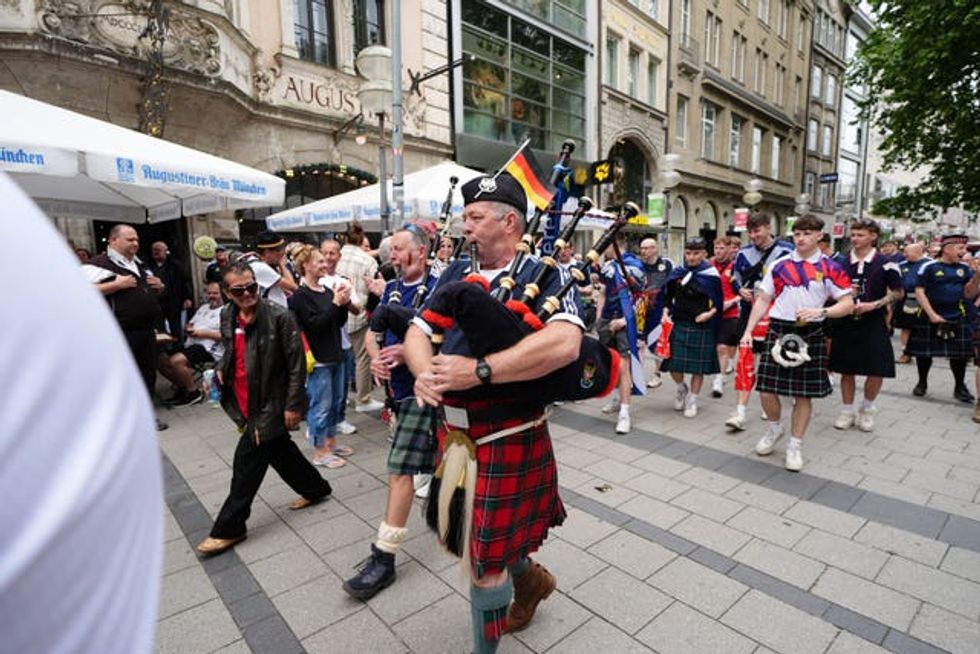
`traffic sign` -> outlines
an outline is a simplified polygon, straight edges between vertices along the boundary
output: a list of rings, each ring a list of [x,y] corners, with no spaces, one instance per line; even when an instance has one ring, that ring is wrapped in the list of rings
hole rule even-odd
[[[822,174],[819,177],[819,181],[821,184],[828,183],[835,183],[839,180],[839,176],[837,172]]]

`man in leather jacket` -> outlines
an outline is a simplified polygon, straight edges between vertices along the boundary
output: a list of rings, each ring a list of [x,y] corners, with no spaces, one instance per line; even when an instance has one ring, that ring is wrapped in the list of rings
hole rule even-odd
[[[221,382],[221,403],[227,414],[237,425],[240,437],[234,456],[231,489],[209,535],[196,549],[208,556],[225,551],[246,537],[246,521],[250,514],[252,502],[270,465],[300,497],[290,505],[291,510],[301,509],[327,498],[331,493],[330,485],[303,455],[290,436],[290,431],[298,426],[306,407],[305,382],[305,357],[296,324],[288,310],[261,298],[253,272],[246,262],[230,266],[223,274],[224,291],[231,301],[221,312],[221,332],[226,350],[216,369]]]

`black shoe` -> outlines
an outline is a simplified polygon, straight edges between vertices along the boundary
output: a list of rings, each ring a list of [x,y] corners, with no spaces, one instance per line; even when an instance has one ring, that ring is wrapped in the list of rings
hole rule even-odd
[[[344,582],[343,588],[348,594],[356,599],[367,600],[394,582],[396,577],[395,566],[395,555],[383,552],[372,543],[371,547],[372,553],[362,564],[356,576]]]
[[[175,397],[170,401],[170,405],[175,407],[184,406],[188,406],[201,403],[204,399],[204,395],[202,391],[196,390],[192,392],[182,391],[180,395]]]
[[[912,390],[912,394],[917,397],[921,397],[925,396],[927,389],[926,383],[919,382]]]
[[[955,389],[953,394],[954,398],[962,402],[967,403],[973,403],[975,400],[974,396],[969,391],[966,387],[961,387],[956,389]]]

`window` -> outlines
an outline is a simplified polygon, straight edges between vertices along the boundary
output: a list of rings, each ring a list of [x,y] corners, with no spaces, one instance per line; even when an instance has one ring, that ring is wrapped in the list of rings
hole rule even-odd
[[[584,38],[586,34],[586,0],[503,0],[508,4],[517,6],[521,9],[573,34]]]
[[[807,142],[807,150],[816,152],[818,145],[818,133],[819,127],[817,119],[810,119],[808,123]]]
[[[769,19],[770,5],[769,0],[758,0],[758,18],[762,21],[767,24],[769,23]]]
[[[835,184],[826,183],[824,184],[820,184],[820,205],[828,208],[833,206],[833,193]]]
[[[737,115],[732,114],[731,119],[731,124],[729,138],[729,165],[736,167],[740,166],[741,136],[745,120]]]
[[[770,177],[777,180],[780,180],[781,160],[781,156],[783,137],[777,136],[773,137],[770,167]]]
[[[838,163],[838,201],[841,203],[852,203],[856,200],[856,195],[858,176],[858,163],[849,159],[841,158]]]
[[[790,7],[789,0],[780,0],[779,4],[777,24],[778,25],[777,32],[780,37],[787,38],[789,21],[789,15],[791,11]]]
[[[802,54],[804,51],[806,28],[806,18],[801,10],[798,15],[799,17],[797,36],[797,51]]]
[[[747,39],[737,31],[734,31],[732,39],[731,74],[732,78],[742,83],[745,81],[745,62],[747,50]]]
[[[822,76],[823,70],[818,66],[814,66],[812,70],[811,85],[811,89],[810,93],[812,97],[818,99],[822,97]]]
[[[756,48],[755,54],[753,82],[753,89],[756,93],[760,93],[763,85],[763,72],[762,67],[763,65],[762,52],[760,48]]]
[[[822,141],[821,154],[825,156],[830,156],[832,152],[832,145],[833,131],[832,127],[828,125],[823,125],[823,136]]]
[[[712,104],[708,102],[702,102],[701,122],[702,126],[701,135],[701,157],[712,161],[715,157],[715,130],[717,115],[717,108]]]
[[[717,67],[719,62],[719,54],[721,43],[722,20],[710,11],[707,11],[704,27],[704,56],[705,62]]]
[[[657,106],[657,81],[659,74],[660,61],[650,55],[648,60],[647,71],[647,103],[652,106]]]
[[[796,76],[794,86],[793,106],[792,107],[794,111],[798,111],[801,109],[802,91],[802,79],[800,76]]]
[[[775,66],[774,91],[773,99],[775,104],[782,106],[784,102],[784,88],[786,72],[786,68],[778,63]]]
[[[605,83],[614,88],[618,88],[618,63],[620,39],[611,35],[607,35],[606,40],[605,63]]]
[[[462,130],[465,134],[505,143],[519,143],[530,137],[532,147],[556,151],[565,138],[581,139],[585,132],[586,114],[586,54],[585,50],[478,0],[461,0],[461,43],[464,60],[462,71],[463,122]]]
[[[331,0],[294,0],[294,39],[300,58],[320,64],[334,67],[336,60],[333,31],[333,9]]]
[[[859,153],[863,142],[863,126],[859,117],[859,110],[855,101],[845,94],[842,101],[841,120],[842,137],[841,146],[855,153]]]
[[[681,46],[689,46],[690,36],[690,13],[691,11],[690,0],[681,0],[680,16]]]
[[[817,200],[814,193],[816,178],[815,172],[810,171],[806,171],[805,175],[804,188],[804,192],[810,196],[812,202]]]
[[[630,97],[638,98],[639,94],[640,55],[640,51],[630,47],[628,58],[627,92]]]
[[[761,96],[765,97],[767,92],[767,84],[769,73],[769,58],[768,53],[762,52],[762,62],[760,84],[758,92]]]
[[[372,45],[385,45],[384,0],[354,0],[353,8],[355,35],[355,47],[354,52],[355,56],[363,48]]]
[[[630,3],[652,18],[657,19],[659,14],[658,0],[630,0]]]
[[[754,125],[752,136],[752,151],[751,172],[756,174],[760,173],[761,167],[761,155],[763,136],[764,130],[760,127]]]
[[[826,75],[826,85],[825,104],[833,106],[836,102],[837,86],[837,77],[833,75]]]
[[[676,127],[676,138],[679,144],[683,147],[687,145],[687,130],[688,110],[689,100],[683,96],[678,96],[677,102]]]

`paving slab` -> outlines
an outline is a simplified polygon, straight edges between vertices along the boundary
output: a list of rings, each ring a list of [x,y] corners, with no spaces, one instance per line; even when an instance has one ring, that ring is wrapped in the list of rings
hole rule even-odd
[[[748,654],[756,650],[758,644],[729,628],[680,602],[675,602],[662,613],[651,623],[637,634],[638,639],[662,654],[687,654],[693,652],[701,654]]]
[[[789,654],[822,654],[836,637],[839,629],[824,621],[769,597],[759,591],[751,590],[728,611],[721,619],[724,624],[780,653]]]
[[[713,618],[718,618],[745,594],[750,588],[705,566],[680,556],[647,580],[650,585]]]

